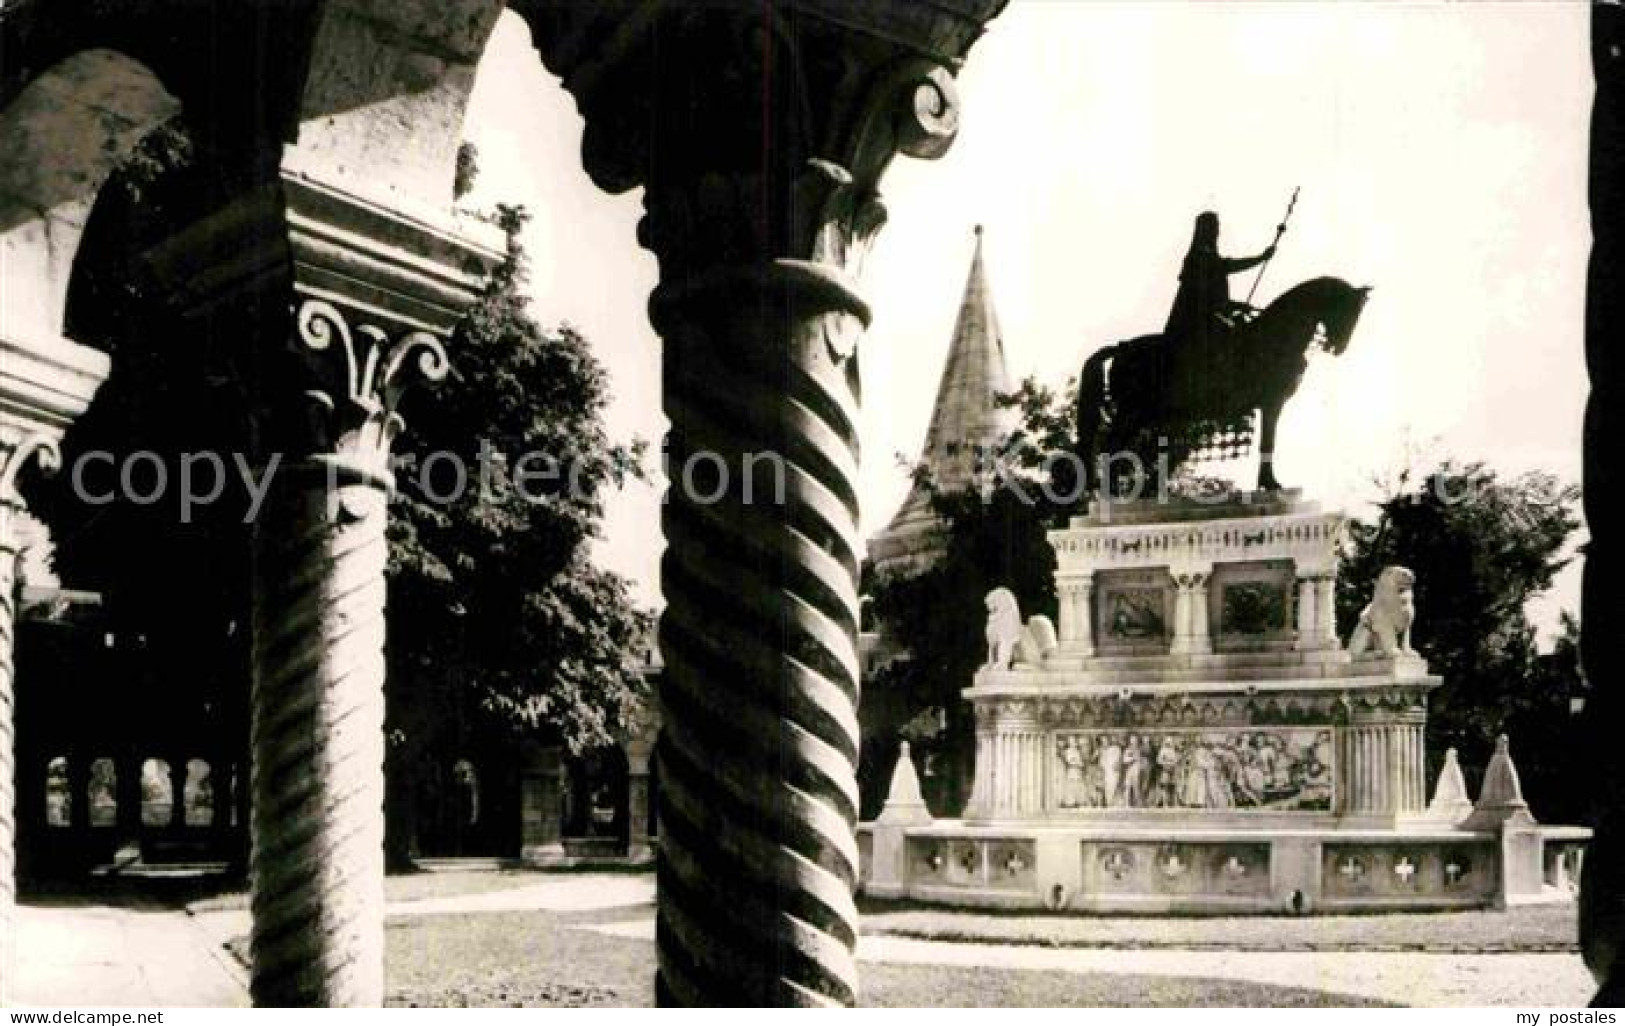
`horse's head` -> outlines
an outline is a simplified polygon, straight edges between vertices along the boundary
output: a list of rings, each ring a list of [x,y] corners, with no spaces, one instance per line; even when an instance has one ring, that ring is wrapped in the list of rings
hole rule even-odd
[[[1354,287],[1333,279],[1342,288],[1335,290],[1323,313],[1322,322],[1325,332],[1324,350],[1334,356],[1340,356],[1346,349],[1371,291],[1371,287]]]

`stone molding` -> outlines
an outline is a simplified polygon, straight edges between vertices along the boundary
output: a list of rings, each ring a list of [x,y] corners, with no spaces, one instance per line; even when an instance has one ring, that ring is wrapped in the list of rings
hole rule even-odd
[[[975,703],[978,720],[996,730],[1036,723],[1052,728],[1154,726],[1179,727],[1234,727],[1342,722],[1385,724],[1424,723],[1426,695],[1437,683],[1383,683],[1357,688],[1330,688],[1310,692],[1300,686],[1266,689],[1261,687],[1202,692],[1166,685],[1154,692],[1141,688],[1113,692],[1104,688],[1039,695],[971,689],[962,694]]]
[[[308,175],[284,172],[273,182],[251,188],[152,247],[143,257],[147,269],[166,291],[170,304],[194,315],[253,296],[288,302],[295,296],[323,300],[392,333],[415,330],[447,334],[484,287],[490,272],[503,259],[503,235],[495,226],[466,217],[409,215]]]
[[[1342,513],[1313,512],[1279,514],[1263,518],[1232,518],[1201,521],[1097,525],[1075,520],[1071,527],[1049,532],[1049,540],[1057,555],[1057,574],[1072,575],[1107,569],[1139,569],[1159,565],[1168,567],[1175,575],[1210,571],[1214,563],[1292,559],[1300,576],[1335,573],[1336,547],[1346,519]]]

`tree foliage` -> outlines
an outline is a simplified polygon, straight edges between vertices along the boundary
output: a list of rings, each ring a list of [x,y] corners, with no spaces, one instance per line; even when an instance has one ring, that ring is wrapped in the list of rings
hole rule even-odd
[[[411,717],[439,716],[447,702],[478,705],[497,724],[559,742],[578,753],[609,742],[646,696],[644,648],[650,617],[635,607],[627,580],[593,565],[588,550],[600,531],[605,491],[641,474],[642,445],[611,442],[602,422],[608,399],[608,378],[583,337],[569,326],[546,332],[531,318],[523,292],[526,260],[518,239],[525,215],[510,207],[500,213],[510,241],[506,258],[447,346],[453,356],[449,379],[414,399],[408,431],[397,444],[408,469],[399,474],[400,494],[391,523],[391,648],[394,727],[409,732]]]
[[[988,473],[980,489],[952,491],[937,490],[926,466],[915,468],[916,483],[931,490],[931,505],[941,524],[942,557],[926,570],[907,574],[865,574],[873,625],[909,656],[884,666],[865,683],[860,719],[865,734],[860,776],[865,814],[872,815],[882,803],[900,737],[906,737],[924,772],[922,783],[936,813],[958,813],[974,760],[974,723],[971,710],[960,694],[985,658],[983,595],[997,586],[1010,587],[1025,615],[1055,615],[1054,556],[1045,534],[1073,510],[1067,498],[1075,486],[1065,463],[1047,459],[1052,453],[1069,451],[1071,390],[1057,392],[1029,379],[1002,401],[1021,411],[1020,425],[997,451],[1001,458],[983,461]]]
[[[1402,476],[1372,522],[1352,522],[1340,563],[1337,618],[1345,637],[1368,600],[1377,574],[1386,565],[1404,565],[1416,572],[1414,644],[1444,681],[1430,698],[1428,740],[1431,780],[1448,747],[1456,747],[1470,778],[1483,770],[1499,733],[1509,733],[1527,794],[1538,816],[1561,816],[1572,808],[1566,796],[1562,735],[1570,729],[1569,700],[1579,687],[1576,654],[1578,624],[1569,618],[1555,651],[1541,655],[1526,603],[1547,591],[1568,560],[1568,544],[1577,527],[1578,489],[1540,472],[1504,478],[1483,464],[1445,461],[1421,481]]]

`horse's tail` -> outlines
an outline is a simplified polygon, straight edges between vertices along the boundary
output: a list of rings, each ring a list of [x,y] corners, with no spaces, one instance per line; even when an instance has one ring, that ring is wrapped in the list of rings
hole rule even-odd
[[[1106,376],[1106,364],[1116,353],[1118,346],[1114,344],[1101,347],[1088,358],[1082,370],[1077,399],[1076,424],[1077,431],[1076,454],[1082,462],[1085,482],[1085,495],[1091,494],[1098,484],[1096,462],[1098,454],[1099,433],[1105,419],[1108,400]]]

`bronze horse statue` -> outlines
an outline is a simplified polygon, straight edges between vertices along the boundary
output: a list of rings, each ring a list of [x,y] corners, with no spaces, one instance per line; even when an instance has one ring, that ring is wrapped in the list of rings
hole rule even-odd
[[[1331,277],[1313,278],[1287,291],[1261,312],[1204,342],[1148,335],[1104,347],[1090,356],[1082,370],[1077,407],[1077,451],[1086,475],[1086,497],[1099,487],[1114,490],[1118,481],[1101,481],[1101,455],[1130,452],[1139,458],[1142,472],[1157,465],[1159,446],[1171,470],[1207,437],[1248,422],[1256,410],[1260,415],[1258,489],[1280,490],[1273,467],[1277,422],[1285,402],[1296,392],[1306,368],[1309,348],[1317,343],[1334,357],[1345,351],[1370,291]]]

